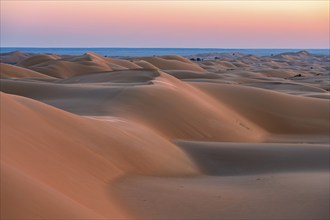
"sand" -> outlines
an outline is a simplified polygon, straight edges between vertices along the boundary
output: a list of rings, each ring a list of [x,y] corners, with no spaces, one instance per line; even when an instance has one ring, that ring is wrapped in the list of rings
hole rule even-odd
[[[1,219],[216,219],[329,219],[329,177],[330,147],[329,56],[316,56],[305,51],[262,57],[240,54],[202,54],[186,58],[175,55],[131,58],[123,59],[105,57],[92,53],[76,56],[64,56],[49,54],[26,54],[18,51],[1,55],[0,73],[1,93]],[[203,61],[192,61],[187,58],[198,58]]]

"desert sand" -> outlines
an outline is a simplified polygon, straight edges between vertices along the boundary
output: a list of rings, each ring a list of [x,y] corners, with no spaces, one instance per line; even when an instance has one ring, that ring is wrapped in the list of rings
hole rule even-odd
[[[242,54],[204,54],[186,57],[176,55],[128,58],[124,59],[105,57],[89,52],[79,56],[22,53],[18,51],[0,55],[1,109],[1,219],[329,219],[330,193],[329,189],[330,79],[330,56],[312,55],[305,51],[260,57]]]

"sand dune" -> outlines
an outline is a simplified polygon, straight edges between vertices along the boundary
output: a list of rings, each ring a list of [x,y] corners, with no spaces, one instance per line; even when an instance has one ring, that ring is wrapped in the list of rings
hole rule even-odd
[[[128,60],[120,59],[109,58],[107,59],[110,63],[118,65],[122,67],[124,67],[128,69],[141,69],[141,66]]]
[[[50,104],[68,111],[81,114],[92,115],[111,115],[123,117],[146,125],[156,130],[169,139],[217,140],[222,141],[244,140],[244,141],[261,139],[266,133],[251,121],[247,120],[233,110],[229,109],[219,101],[195,88],[168,75],[168,74],[160,72],[150,72],[148,86],[134,87],[108,88],[104,88],[103,84],[105,79],[115,79],[114,74],[102,74],[80,77],[84,84],[88,81],[93,84],[97,78],[102,80],[102,85],[94,85],[90,90],[90,95],[82,97],[77,100],[77,95],[81,96],[82,88],[74,84],[59,85],[51,83],[25,82],[16,83],[9,80],[3,82],[3,91],[14,94],[27,96]],[[130,72],[119,72],[118,75],[123,77],[119,82],[124,82],[130,79],[140,81],[136,74],[135,79],[129,77]],[[48,96],[45,96],[40,92],[48,87]],[[186,106],[190,106],[191,110],[187,113]],[[147,72],[143,71],[138,71],[145,76]],[[162,109],[167,109],[164,115]],[[71,90],[71,96],[67,93]],[[88,105],[94,106],[89,109]],[[76,81],[74,77],[70,79]]]
[[[189,60],[179,56],[164,56],[160,57],[146,57],[136,58],[132,60],[134,61],[138,61],[142,60],[147,62],[160,69],[165,70],[187,70],[199,72],[206,72],[205,70],[196,64],[190,61]]]
[[[34,55],[29,57],[29,58],[23,60],[17,64],[17,65],[25,67],[30,67],[34,66],[41,65],[44,63],[52,61],[59,59],[60,59],[60,57],[56,55],[40,54],[36,55]]]
[[[93,73],[109,71],[118,70],[125,70],[131,68],[140,68],[132,63],[128,65],[129,61],[122,61],[119,65],[118,61],[111,62],[112,60],[93,53],[87,53],[80,56],[74,56],[60,57],[56,55],[38,55],[32,56],[18,63],[19,66],[22,66],[53,77],[60,78],[66,78],[81,75]]]
[[[38,72],[17,66],[9,64],[1,63],[0,64],[0,78],[41,78],[50,78],[48,79],[54,78],[49,76]]]
[[[78,75],[81,75],[91,73],[107,71],[112,71],[112,69],[105,61],[94,59],[96,60],[89,60],[79,59],[77,62],[65,59],[51,59],[45,60],[41,59],[37,59],[36,64],[34,60],[33,61],[33,65],[26,66],[31,69],[53,77],[60,78],[66,78]],[[34,56],[28,59],[35,59]],[[24,65],[23,63],[19,65]]]
[[[148,70],[158,70],[159,68],[148,62],[143,60],[134,60],[133,62],[141,68]]]
[[[97,212],[99,216],[117,218],[125,216],[116,206],[116,204],[105,191],[112,180],[125,173],[145,175],[189,175],[198,173],[198,169],[194,165],[176,146],[161,137],[154,132],[140,125],[136,125],[119,119],[111,120],[102,120],[82,117],[70,114],[35,101],[1,93],[1,108],[1,123],[2,133],[1,137],[2,153],[1,158],[2,166],[9,174],[9,183],[4,184],[4,191],[17,189],[11,189],[12,183],[16,188],[21,188],[20,179],[28,182],[29,187],[17,196],[11,193],[2,195],[5,201],[17,202],[21,198],[26,198],[43,185],[41,198],[37,197],[31,202],[21,202],[14,206],[9,207],[1,211],[3,218],[16,218],[23,216],[30,218],[45,216],[38,212],[31,210],[33,206],[43,203],[49,203],[42,212],[48,213],[48,218],[69,218],[80,216],[84,213],[92,214]],[[70,203],[70,206],[62,205],[57,208],[51,205],[58,201],[65,204]],[[66,208],[62,214],[52,210],[57,210]],[[141,139],[141,134],[148,135],[148,139]],[[17,212],[18,208],[22,212]]]
[[[330,105],[328,56],[315,56],[303,51],[264,57],[241,54],[201,54],[189,57],[203,59],[195,62],[183,57],[172,55],[121,59],[105,57],[89,52],[79,56],[65,56],[49,54],[28,54],[16,52],[1,55],[1,219],[112,219],[329,219],[329,161]]]
[[[61,136],[61,139],[57,139],[58,144],[66,140],[70,142],[72,148],[79,148],[81,144],[88,143],[87,150],[91,150],[101,154],[108,154],[111,163],[119,163],[114,167],[121,168],[126,172],[148,173],[155,169],[161,174],[161,168],[156,168],[156,166],[163,166],[164,172],[171,170],[171,166],[165,165],[161,158],[165,160],[170,160],[173,165],[173,173],[181,172],[179,166],[173,163],[178,154],[178,163],[182,163],[184,168],[184,155],[172,144],[145,126],[136,124],[119,118],[111,117],[102,118],[94,117],[84,117],[71,114],[44,104],[30,99],[15,96],[1,93],[1,101],[5,107],[1,113],[4,119],[2,123],[9,124],[4,131],[3,144],[12,146],[8,148],[4,150],[15,151],[13,145],[22,148],[18,144],[24,142],[23,137],[32,139],[33,135],[37,139],[51,140],[51,137],[44,137],[54,132],[58,133],[57,136]],[[6,136],[12,137],[14,132],[21,133],[22,139],[16,141]],[[139,139],[139,133],[150,135],[148,140]],[[133,144],[126,143],[125,138],[127,134],[130,138]],[[20,125],[31,121],[31,127],[28,128]],[[183,172],[189,173],[192,169],[187,165]],[[139,156],[135,155],[139,150],[146,151]],[[147,155],[150,154],[161,154],[162,156],[157,156]],[[156,163],[151,166],[148,163],[153,161]],[[166,151],[166,154],[161,153],[162,149]],[[132,158],[128,160],[128,155],[132,155]],[[75,145],[74,140],[80,140]],[[52,146],[42,146],[47,149]],[[16,109],[15,113],[10,109]],[[32,126],[32,122],[38,125]],[[113,143],[116,147],[110,147]],[[78,138],[73,136],[78,134]],[[42,128],[44,132],[40,133]],[[133,141],[136,136],[137,140]],[[61,147],[67,148],[66,145]],[[60,148],[56,150],[62,151]]]
[[[26,59],[32,55],[34,54],[32,54],[24,53],[20,51],[12,51],[14,52],[6,53],[1,53],[0,56],[0,62],[3,63],[16,64],[21,61]]]
[[[329,114],[330,110],[329,101],[327,100],[300,97],[279,93],[272,91],[246,87],[236,87],[224,85],[220,86],[212,84],[201,83],[199,84],[196,83],[197,86],[210,93],[229,105],[240,113],[267,130],[272,133],[295,134],[307,134],[311,133],[324,134],[329,134],[330,127],[329,126],[330,115]],[[244,99],[239,99],[243,93],[244,95]]]

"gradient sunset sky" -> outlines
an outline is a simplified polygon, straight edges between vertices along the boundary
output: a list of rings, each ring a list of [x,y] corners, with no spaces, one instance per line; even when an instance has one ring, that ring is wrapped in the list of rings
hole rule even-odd
[[[63,0],[53,1],[31,1],[27,0],[19,1],[1,0],[1,47],[188,47],[211,48],[329,48],[329,1],[201,1],[67,1]]]

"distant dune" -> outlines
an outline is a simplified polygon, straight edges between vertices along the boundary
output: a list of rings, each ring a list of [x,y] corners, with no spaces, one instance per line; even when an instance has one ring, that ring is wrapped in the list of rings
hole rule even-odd
[[[0,77],[3,78],[43,78],[50,79],[54,77],[52,77],[38,72],[25,68],[24,68],[14,65],[2,63],[0,63],[1,74]]]
[[[0,55],[1,107],[1,219],[188,219],[329,219],[329,165],[330,103],[329,56],[315,56],[305,51],[262,57],[240,54],[200,54],[186,58],[175,55],[116,59],[89,52],[79,56],[65,56],[49,54],[27,54],[18,51]]]

